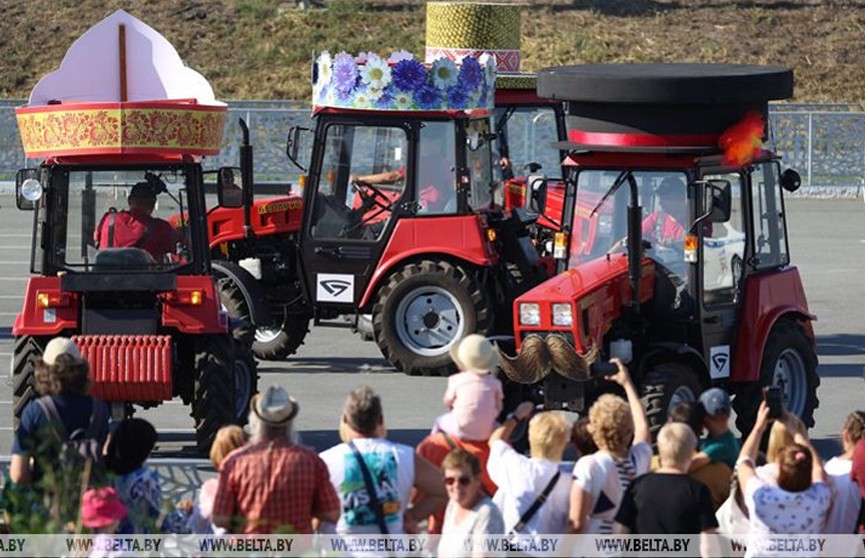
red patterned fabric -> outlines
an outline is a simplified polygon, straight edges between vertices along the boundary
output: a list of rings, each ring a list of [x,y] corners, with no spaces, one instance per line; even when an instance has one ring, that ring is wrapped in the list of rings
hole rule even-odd
[[[236,450],[227,456],[220,466],[219,484],[214,503],[213,518],[228,517],[241,526],[228,530],[246,534],[264,534],[294,532],[300,534],[312,534],[311,517],[338,510],[340,505],[338,497],[330,481],[329,473],[325,464],[313,451],[284,440],[259,442]]]

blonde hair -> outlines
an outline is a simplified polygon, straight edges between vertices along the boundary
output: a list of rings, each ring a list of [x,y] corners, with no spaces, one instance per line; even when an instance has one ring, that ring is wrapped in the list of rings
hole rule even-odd
[[[846,419],[843,426],[843,430],[846,431],[851,444],[855,445],[860,440],[865,439],[865,412],[856,410],[850,413]]]
[[[230,452],[246,444],[248,440],[248,435],[240,426],[234,425],[228,425],[219,429],[216,434],[210,450],[209,456],[211,461],[218,471],[221,463]]]
[[[528,432],[531,456],[556,461],[560,461],[570,435],[570,425],[559,413],[552,411],[545,411],[537,414],[530,419]]]
[[[597,446],[615,454],[624,454],[630,445],[633,434],[633,418],[627,402],[620,397],[612,394],[602,394],[589,409],[589,424],[588,428]]]
[[[775,462],[778,455],[784,448],[794,443],[794,434],[798,432],[805,435],[807,431],[801,420],[796,416],[791,414],[791,420],[796,426],[796,431],[792,432],[788,430],[784,423],[778,420],[774,421],[771,427],[769,437],[766,454],[766,458],[767,462],[771,463]]]
[[[674,467],[679,470],[686,471],[697,446],[697,439],[693,431],[687,424],[671,422],[663,425],[658,434],[657,439],[658,451],[662,467]]]

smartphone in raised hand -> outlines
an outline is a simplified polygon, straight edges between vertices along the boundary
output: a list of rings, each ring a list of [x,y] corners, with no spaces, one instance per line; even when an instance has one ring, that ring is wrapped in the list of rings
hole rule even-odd
[[[783,405],[781,388],[777,386],[771,386],[764,389],[764,399],[766,402],[769,412],[768,417],[774,419],[781,419],[783,415]]]

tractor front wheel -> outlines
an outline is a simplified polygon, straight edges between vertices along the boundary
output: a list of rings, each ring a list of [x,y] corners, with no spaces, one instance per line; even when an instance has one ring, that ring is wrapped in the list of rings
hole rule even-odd
[[[237,400],[233,364],[232,338],[227,335],[208,335],[197,341],[195,354],[194,391],[191,416],[195,419],[196,443],[199,453],[207,455],[217,431],[224,425],[237,423]]]
[[[814,411],[819,403],[816,392],[821,380],[817,374],[817,357],[812,345],[801,326],[790,320],[784,320],[778,322],[772,329],[766,342],[761,363],[760,379],[759,383],[740,389],[733,402],[737,416],[736,425],[744,438],[751,430],[756,420],[757,413],[762,397],[762,388],[770,386],[777,386],[781,388],[783,402],[785,410],[799,417],[808,429],[814,425]]]
[[[653,440],[657,438],[657,433],[666,422],[671,410],[680,403],[697,400],[702,392],[702,386],[696,373],[688,367],[682,364],[673,362],[654,364],[639,388]]]
[[[251,342],[251,350],[258,359],[274,361],[282,360],[295,353],[303,343],[306,335],[309,331],[309,315],[285,315],[282,320],[276,319],[270,324],[258,326],[254,326],[251,319],[250,302],[246,300],[243,293],[236,283],[231,278],[225,277],[218,282],[220,300],[223,307],[232,318],[239,318],[245,321],[242,331],[235,332],[235,337],[247,339]]]
[[[37,359],[41,357],[44,351],[45,341],[39,338],[31,336],[21,336],[15,338],[13,353],[12,379],[13,385],[13,427],[17,429],[22,413],[27,404],[37,397],[35,385],[35,364]]]
[[[375,338],[384,356],[392,365],[410,375],[445,376],[456,371],[448,351],[453,344],[471,333],[488,334],[494,320],[486,296],[475,276],[469,272],[448,262],[426,260],[406,266],[392,275],[380,291],[372,313]]]

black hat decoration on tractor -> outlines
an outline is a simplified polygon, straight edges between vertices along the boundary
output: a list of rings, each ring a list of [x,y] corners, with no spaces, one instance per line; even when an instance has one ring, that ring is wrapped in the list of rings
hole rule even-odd
[[[745,162],[766,138],[766,120],[769,100],[789,99],[793,92],[793,71],[787,68],[776,66],[721,64],[603,64],[562,66],[541,70],[538,74],[538,96],[568,102],[568,141],[558,145],[563,149],[606,151],[693,152],[697,154],[723,153],[728,162]]]

